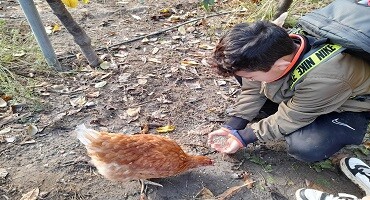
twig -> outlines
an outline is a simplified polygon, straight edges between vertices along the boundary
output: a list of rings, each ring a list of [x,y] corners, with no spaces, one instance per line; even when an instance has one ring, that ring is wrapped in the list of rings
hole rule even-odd
[[[209,148],[208,146],[203,145],[199,144],[185,143],[186,144],[182,144],[186,146],[196,147]]]
[[[81,163],[83,163],[79,165],[90,166],[94,166],[90,164],[86,161],[84,160],[76,160],[78,161],[70,160],[72,161],[67,161],[63,163],[60,164],[60,167],[64,167],[74,165]]]
[[[0,155],[5,151],[9,149],[9,147],[7,147],[5,148],[0,150]]]
[[[117,49],[119,46],[140,40],[145,38],[160,34],[165,32],[179,27],[199,20],[213,17],[217,16],[224,15],[232,13],[245,12],[244,10],[241,10],[237,11],[229,11],[220,13],[216,13],[211,15],[206,16],[193,19],[179,24],[168,28],[164,29],[145,35],[134,38],[123,42],[106,47],[102,47],[95,50],[95,51],[99,51],[107,49],[108,51],[109,49],[113,50]],[[77,56],[74,53],[73,55],[69,55],[58,59],[60,61],[62,60],[72,58]]]
[[[0,19],[24,19],[24,17],[20,17],[6,16],[0,16]]]
[[[30,113],[26,113],[21,115],[20,116],[5,120],[5,121],[0,122],[0,127],[1,127],[9,123],[20,119],[24,117],[27,117],[31,115]]]
[[[215,150],[213,151],[208,152],[201,154],[204,156],[216,153],[218,152]]]
[[[263,180],[264,185],[268,187],[269,187],[267,183],[267,182],[266,178],[261,174],[263,173],[258,172],[262,178]]]
[[[245,160],[244,158],[239,164],[238,163],[235,169],[239,170],[242,165],[244,164]]]

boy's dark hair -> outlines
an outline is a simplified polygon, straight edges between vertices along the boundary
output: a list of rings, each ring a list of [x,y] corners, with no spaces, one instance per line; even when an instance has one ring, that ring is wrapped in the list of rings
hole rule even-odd
[[[212,56],[208,61],[211,66],[216,68],[220,74],[225,76],[232,75],[237,71],[262,71],[266,72],[270,70],[273,64],[280,58],[294,52],[295,46],[292,40],[284,29],[270,22],[264,21],[259,21],[250,25],[242,23],[235,26],[221,38],[215,49]]]

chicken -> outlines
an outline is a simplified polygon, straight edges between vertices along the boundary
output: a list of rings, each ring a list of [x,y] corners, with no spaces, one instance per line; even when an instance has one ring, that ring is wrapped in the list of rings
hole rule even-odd
[[[203,166],[212,165],[213,161],[209,158],[205,156],[195,156],[186,154],[176,142],[166,137],[150,134],[128,135],[103,132],[99,132],[88,128],[83,124],[76,127],[77,138],[85,145],[88,154],[91,158],[99,173],[109,180],[116,181],[126,181],[140,179],[162,178],[176,175],[196,167]]]

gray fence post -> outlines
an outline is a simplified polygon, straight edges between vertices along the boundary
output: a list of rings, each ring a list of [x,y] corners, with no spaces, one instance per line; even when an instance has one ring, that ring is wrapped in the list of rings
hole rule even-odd
[[[48,65],[55,68],[56,70],[61,71],[62,69],[60,64],[57,58],[54,50],[48,37],[40,17],[33,0],[18,0],[27,19],[30,26],[39,45],[42,51]]]

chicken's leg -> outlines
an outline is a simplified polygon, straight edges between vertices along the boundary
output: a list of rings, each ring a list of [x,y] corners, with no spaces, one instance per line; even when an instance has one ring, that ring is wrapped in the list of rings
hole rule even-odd
[[[143,179],[139,179],[139,181],[141,185],[141,193],[139,194],[143,194],[145,190],[145,186],[149,184],[149,185],[153,185],[161,187],[163,187],[161,184],[157,183],[147,180]]]

